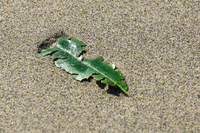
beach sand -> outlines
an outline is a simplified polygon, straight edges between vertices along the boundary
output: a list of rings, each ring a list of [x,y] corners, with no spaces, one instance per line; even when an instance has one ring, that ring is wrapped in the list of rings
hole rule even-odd
[[[87,0],[87,2],[82,1],[56,0],[29,0],[25,1],[17,0],[10,2],[3,0],[0,3],[0,66],[1,70],[0,77],[0,132],[114,132],[200,132],[199,121],[200,123],[200,87],[199,79],[200,59],[200,31],[199,16],[200,2],[191,0],[183,1],[173,0],[175,1],[124,1],[110,1],[106,0],[100,1]],[[117,69],[121,71],[129,88],[129,98],[116,89],[101,85],[95,79],[91,78],[81,82],[74,80],[72,75],[55,66],[54,62],[50,56],[42,56],[38,51],[39,46],[46,40],[62,32],[69,37],[73,37],[86,43],[84,57],[92,59],[102,56],[105,62],[116,65]]]

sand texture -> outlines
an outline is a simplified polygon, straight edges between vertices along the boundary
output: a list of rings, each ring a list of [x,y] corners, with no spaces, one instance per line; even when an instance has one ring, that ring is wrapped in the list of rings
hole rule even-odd
[[[106,132],[110,133],[125,132],[176,132],[180,133],[185,132],[200,132],[200,58],[200,0],[146,0],[148,1],[133,0],[76,0],[72,1],[68,0],[14,0],[12,1],[0,0],[0,109],[0,132],[10,133],[25,132],[35,133],[44,132],[86,132]],[[84,48],[87,52],[83,54],[85,58],[93,59],[100,56],[111,65],[115,64],[118,70],[120,70],[124,76],[129,87],[129,97],[125,96],[119,89],[112,88],[108,86],[103,86],[93,78],[80,82],[73,79],[74,77],[56,66],[50,56],[42,56],[38,52],[39,48],[43,41],[50,39],[62,32],[67,36],[75,38],[82,41],[87,44]]]

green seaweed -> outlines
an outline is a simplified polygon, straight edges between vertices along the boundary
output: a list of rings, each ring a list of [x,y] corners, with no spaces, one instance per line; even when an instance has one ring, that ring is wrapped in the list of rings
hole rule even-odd
[[[93,75],[94,78],[98,80],[102,80],[100,81],[105,84],[109,84],[113,86],[118,86],[127,96],[128,94],[128,87],[125,82],[122,81],[124,78],[121,72],[116,70],[106,62],[102,62],[103,58],[99,57],[93,60],[88,59],[84,59],[80,54],[80,53],[85,50],[80,46],[85,46],[86,44],[76,39],[71,39],[66,37],[58,38],[58,42],[54,43],[51,47],[44,50],[41,53],[43,56],[52,53],[52,57],[53,59],[57,59],[55,62],[56,66],[61,68],[71,74],[77,74],[77,75],[73,77],[75,79],[79,81],[86,79]]]

